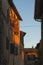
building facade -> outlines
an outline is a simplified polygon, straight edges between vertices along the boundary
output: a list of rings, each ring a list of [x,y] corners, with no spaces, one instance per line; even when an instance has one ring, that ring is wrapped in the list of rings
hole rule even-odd
[[[19,49],[20,51],[20,45],[21,44],[20,40],[21,42],[20,37],[20,22],[22,19],[15,6],[16,5],[14,5],[12,0],[0,0],[0,65],[20,65],[20,56],[18,55],[20,55],[19,51],[20,53]]]
[[[35,0],[35,8],[34,19],[38,21],[39,22],[41,22],[41,41],[40,46],[41,56],[40,61],[41,59],[41,65],[43,65],[43,0]]]
[[[26,33],[22,31],[20,31],[20,46],[16,46],[18,47],[18,54],[16,55],[14,55],[14,64],[17,65],[24,65],[24,61],[23,54],[22,54],[24,51],[24,37]]]
[[[21,43],[20,47],[21,59],[20,64],[23,65],[24,65],[24,37],[26,34],[26,32],[20,31],[20,37]]]
[[[1,33],[0,34],[1,38],[0,38],[0,44],[1,46],[0,47],[2,48],[0,50],[2,50],[0,52],[1,54],[0,57],[1,57],[1,60],[0,60],[0,65],[4,65],[4,64],[7,64],[9,60],[8,60],[8,52],[10,52],[7,50],[9,48],[9,44],[11,39],[10,37],[10,19],[9,19],[9,14],[8,13],[9,13],[9,10],[8,9],[9,9],[9,4],[8,4],[8,1],[5,0],[0,0],[0,2],[1,4],[0,5],[1,10],[0,13],[1,15],[0,15],[0,31]],[[8,47],[6,46],[6,43],[8,45]],[[7,3],[7,4],[6,3]],[[7,43],[8,43],[8,44]]]

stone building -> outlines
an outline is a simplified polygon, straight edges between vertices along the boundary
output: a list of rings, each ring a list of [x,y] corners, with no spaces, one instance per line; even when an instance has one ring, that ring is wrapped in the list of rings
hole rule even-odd
[[[37,50],[34,48],[24,48],[24,65],[34,65],[37,60],[38,54],[37,55]]]
[[[21,58],[20,56],[21,59],[20,64],[23,65],[24,65],[24,37],[26,34],[26,32],[20,31],[20,38],[21,42],[20,49]]]
[[[10,37],[10,18],[9,18],[9,8],[10,7],[7,0],[0,0],[0,9],[1,11],[0,11],[0,35],[1,37],[0,37],[0,47],[1,47],[0,52],[1,54],[0,54],[1,60],[0,60],[0,65],[4,65],[4,64],[7,64],[9,60],[8,60],[8,53],[9,51],[7,49],[9,49],[9,44],[11,39]],[[8,46],[5,46],[8,45]],[[8,44],[7,44],[8,43]],[[6,55],[7,55],[7,56]]]
[[[14,55],[14,64],[17,65],[24,65],[24,61],[23,57],[22,52],[24,52],[24,37],[26,33],[22,31],[20,31],[20,46],[16,46],[18,47],[18,54],[16,55]]]
[[[0,65],[20,65],[19,52],[19,48],[21,43],[20,40],[20,20],[22,20],[22,19],[15,6],[16,5],[14,5],[12,0],[0,0]]]
[[[43,65],[43,0],[35,0],[35,8],[34,15],[34,19],[38,21],[39,22],[41,22],[41,37],[40,46],[41,56],[40,61],[41,59],[41,65]]]

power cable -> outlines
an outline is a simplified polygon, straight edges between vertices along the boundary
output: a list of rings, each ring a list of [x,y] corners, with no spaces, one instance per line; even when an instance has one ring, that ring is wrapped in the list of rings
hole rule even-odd
[[[31,25],[29,26],[19,26],[22,27],[40,27],[40,25]]]

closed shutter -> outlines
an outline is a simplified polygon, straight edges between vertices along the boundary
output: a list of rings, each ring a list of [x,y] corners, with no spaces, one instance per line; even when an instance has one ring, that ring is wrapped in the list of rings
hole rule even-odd
[[[14,44],[11,43],[10,46],[10,53],[12,54],[13,53],[14,55]]]
[[[9,46],[10,42],[7,36],[6,39],[6,48],[9,49]]]
[[[16,55],[18,55],[18,47],[16,46],[12,43],[10,45],[10,53]]]
[[[14,55],[18,55],[18,46],[14,46]]]

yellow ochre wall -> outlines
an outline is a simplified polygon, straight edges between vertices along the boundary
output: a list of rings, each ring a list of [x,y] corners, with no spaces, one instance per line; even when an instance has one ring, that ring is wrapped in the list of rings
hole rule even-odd
[[[20,21],[17,16],[13,10],[12,8],[10,11],[10,16],[11,24],[12,22],[14,26],[12,31],[13,31],[12,35],[13,34],[12,38],[14,43],[15,44],[19,46],[20,44]]]

